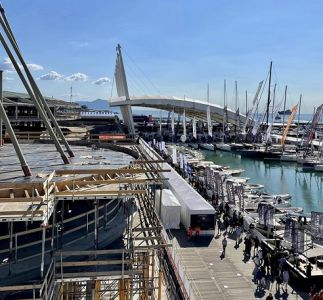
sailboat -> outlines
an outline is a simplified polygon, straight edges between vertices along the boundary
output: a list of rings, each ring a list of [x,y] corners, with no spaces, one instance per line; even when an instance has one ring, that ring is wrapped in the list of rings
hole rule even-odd
[[[208,138],[211,139],[212,139],[213,135],[212,134],[212,123],[211,118],[210,107],[208,104],[207,109],[207,120],[208,134]],[[208,142],[204,143],[199,144],[200,148],[211,151],[214,151],[215,149],[214,145],[211,143]],[[207,90],[207,100],[209,104],[209,85],[208,83]]]
[[[282,136],[281,142],[282,150],[282,154],[280,158],[281,161],[290,162],[297,162],[298,157],[295,150],[295,152],[289,152],[285,151],[285,142],[291,123],[293,120],[295,116],[296,112],[298,108],[298,106],[300,111],[301,103],[301,95],[300,97],[299,106],[298,104],[293,107],[292,110],[288,110],[291,112],[289,117],[287,121],[287,124]],[[284,112],[285,110],[286,102],[287,86],[285,88]],[[283,120],[283,130],[284,128],[284,118]],[[283,117],[285,116],[284,114]]]
[[[280,158],[281,153],[278,151],[273,151],[268,147],[268,143],[270,138],[270,134],[273,121],[273,119],[271,124],[269,124],[269,110],[271,99],[271,91],[272,67],[272,61],[270,64],[269,76],[268,87],[268,94],[266,108],[266,122],[267,126],[266,143],[265,145],[257,148],[251,149],[244,149],[240,151],[239,152],[242,157],[246,157],[258,159],[265,159],[275,160]],[[253,135],[255,136],[260,126],[260,120],[258,120],[253,129]]]
[[[226,100],[226,80],[224,80],[224,105],[223,122],[223,129],[222,142],[220,143],[216,143],[216,149],[229,152],[231,151],[231,147],[230,144],[225,143],[225,131],[226,117],[227,113]]]

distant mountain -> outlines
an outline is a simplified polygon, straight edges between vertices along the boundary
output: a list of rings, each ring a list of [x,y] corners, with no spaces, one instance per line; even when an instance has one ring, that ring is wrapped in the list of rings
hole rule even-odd
[[[97,99],[93,101],[77,101],[78,104],[82,106],[82,105],[86,105],[89,109],[100,110],[109,110],[110,108],[108,101],[103,99]]]

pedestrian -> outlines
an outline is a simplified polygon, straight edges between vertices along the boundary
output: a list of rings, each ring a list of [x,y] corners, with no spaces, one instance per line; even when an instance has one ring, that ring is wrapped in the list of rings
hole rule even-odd
[[[284,267],[286,262],[286,257],[285,259],[284,255],[282,255],[279,261],[278,269],[279,269],[280,274],[282,274],[283,270]]]
[[[268,293],[270,294],[267,296],[265,300],[273,300],[274,299],[272,293]]]
[[[254,255],[258,252],[259,242],[259,240],[257,236],[256,236],[253,241],[254,241]]]
[[[258,255],[257,255],[253,257],[253,259],[255,266],[257,266],[258,269],[260,266],[260,261]]]
[[[227,240],[225,236],[224,237],[222,241],[223,252],[222,253],[223,259],[225,256],[225,252],[227,245]]]
[[[280,286],[282,283],[283,282],[280,272],[277,272],[276,275],[276,292],[280,292]]]
[[[264,258],[263,263],[264,261],[264,266],[266,269],[268,275],[272,273],[270,272],[271,260],[271,255],[269,251],[268,251],[265,257]]]
[[[283,272],[283,282],[285,287],[285,291],[287,294],[287,290],[289,279],[289,274],[287,269],[286,268]]]
[[[262,265],[263,259],[263,252],[261,248],[257,251],[258,258],[259,256],[260,265]]]
[[[309,280],[311,278],[311,274],[313,267],[311,264],[312,263],[308,263],[306,266],[306,275],[308,278]]]
[[[217,223],[218,227],[218,235],[221,235],[222,231],[222,226],[223,226],[221,221],[219,218]]]
[[[239,225],[236,229],[236,233],[235,231],[236,237],[236,243],[235,245],[237,249],[239,247],[241,235],[242,231],[240,226]]]

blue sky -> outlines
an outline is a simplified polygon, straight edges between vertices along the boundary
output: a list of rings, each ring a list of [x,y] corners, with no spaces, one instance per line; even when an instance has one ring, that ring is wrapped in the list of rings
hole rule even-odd
[[[323,101],[323,1],[260,1],[229,1],[135,0],[123,1],[91,0],[57,0],[53,1],[35,0],[2,0],[3,5],[26,61],[30,64],[39,85],[45,95],[69,100],[69,87],[73,84],[74,100],[91,100],[110,97],[111,85],[106,78],[113,79],[115,58],[115,47],[119,42],[127,52],[124,56],[129,83],[130,94],[159,94],[191,97],[204,100],[206,96],[206,84],[210,82],[210,94],[211,102],[223,104],[223,79],[227,80],[227,90],[229,106],[233,106],[234,80],[238,81],[240,103],[244,103],[244,92],[248,90],[250,101],[257,88],[258,82],[266,77],[271,59],[274,64],[274,73],[273,80],[278,86],[278,97],[281,98],[285,84],[289,85],[288,105],[298,102],[299,94],[303,94],[304,111],[310,112]],[[24,91],[15,73],[11,71],[5,52],[1,49],[0,56],[2,67],[10,70],[6,74],[5,89]],[[133,63],[133,59],[157,88],[150,84]],[[100,78],[99,84],[93,83]]]

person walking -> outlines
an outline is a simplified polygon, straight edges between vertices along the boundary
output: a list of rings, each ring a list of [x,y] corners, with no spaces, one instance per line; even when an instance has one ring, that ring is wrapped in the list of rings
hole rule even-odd
[[[287,294],[288,290],[289,274],[289,273],[287,269],[286,268],[283,272],[283,283],[285,287],[285,291]]]
[[[235,247],[237,248],[239,247],[241,235],[242,231],[240,226],[239,225],[236,229],[235,235],[236,241]]]
[[[258,251],[259,244],[259,240],[257,236],[256,236],[253,241],[254,241],[254,254],[255,256]]]
[[[222,245],[223,249],[222,255],[223,259],[225,257],[225,253],[227,245],[227,240],[225,236],[224,237],[222,241]]]

